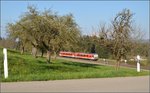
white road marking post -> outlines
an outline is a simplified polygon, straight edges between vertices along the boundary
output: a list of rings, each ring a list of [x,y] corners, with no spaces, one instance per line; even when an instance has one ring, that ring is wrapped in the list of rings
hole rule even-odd
[[[8,68],[7,55],[7,49],[5,48],[3,49],[4,57],[4,77],[7,78],[8,76]]]
[[[141,59],[139,55],[137,55],[137,72],[140,72],[140,59]]]
[[[127,64],[127,60],[124,60],[125,64]]]

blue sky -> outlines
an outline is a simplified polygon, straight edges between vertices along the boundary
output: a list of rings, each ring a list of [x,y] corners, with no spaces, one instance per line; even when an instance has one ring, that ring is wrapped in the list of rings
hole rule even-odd
[[[91,34],[93,29],[93,28],[97,28],[100,23],[103,23],[110,24],[110,22],[115,15],[123,9],[125,8],[130,9],[134,14],[135,12],[134,18],[134,22],[139,26],[140,26],[145,34],[144,38],[147,39],[149,38],[149,1],[1,1],[1,31],[2,37],[6,37],[6,33],[5,27],[8,22],[13,22],[17,21],[22,14],[27,11],[27,6],[30,5],[34,5],[40,10],[42,10],[50,8],[54,11],[58,12],[59,15],[64,15],[70,13],[74,14],[74,18],[79,26],[81,27],[81,30],[83,34]]]

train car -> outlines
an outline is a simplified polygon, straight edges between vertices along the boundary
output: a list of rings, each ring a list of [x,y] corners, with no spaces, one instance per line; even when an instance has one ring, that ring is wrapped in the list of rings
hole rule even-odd
[[[64,57],[74,57],[74,53],[72,52],[60,51],[59,54],[59,56]]]
[[[83,59],[96,60],[94,61],[98,60],[98,54],[90,53],[86,53],[72,52],[60,51],[59,56],[64,57],[78,58]]]

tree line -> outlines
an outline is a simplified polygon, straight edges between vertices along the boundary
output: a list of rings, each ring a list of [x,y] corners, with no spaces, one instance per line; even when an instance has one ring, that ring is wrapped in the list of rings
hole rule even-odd
[[[39,11],[36,7],[32,6],[27,6],[28,11],[23,14],[19,19],[19,20],[13,23],[8,23],[7,28],[6,26],[9,36],[8,38],[12,40],[16,43],[14,48],[18,48],[21,52],[22,55],[25,51],[31,52],[34,57],[37,57],[37,51],[41,51],[41,55],[42,57],[45,52],[46,54],[47,62],[50,63],[51,56],[52,54],[57,55],[58,55],[59,51],[85,52],[86,53],[98,53],[100,58],[112,58],[116,60],[116,68],[118,68],[120,63],[121,59],[127,59],[128,56],[133,56],[139,53],[144,56],[148,56],[148,43],[145,43],[137,41],[134,33],[138,30],[133,27],[133,18],[134,14],[128,9],[123,9],[121,12],[117,13],[115,17],[110,21],[112,23],[109,25],[101,24],[98,29],[98,34],[94,35],[82,35],[80,28],[76,22],[73,16],[73,14],[69,14],[61,16],[54,12],[50,9],[46,9],[43,11]]]

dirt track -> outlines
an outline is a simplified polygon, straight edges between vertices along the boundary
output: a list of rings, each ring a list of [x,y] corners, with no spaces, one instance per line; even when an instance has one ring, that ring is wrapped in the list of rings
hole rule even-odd
[[[1,83],[1,92],[132,92],[136,93],[138,92],[142,93],[145,92],[149,93],[150,92],[149,87],[149,76],[144,76],[140,77],[130,77],[112,78],[108,78],[90,79],[84,79],[68,80],[64,80],[46,81],[39,81],[27,82],[23,82],[5,83]]]

